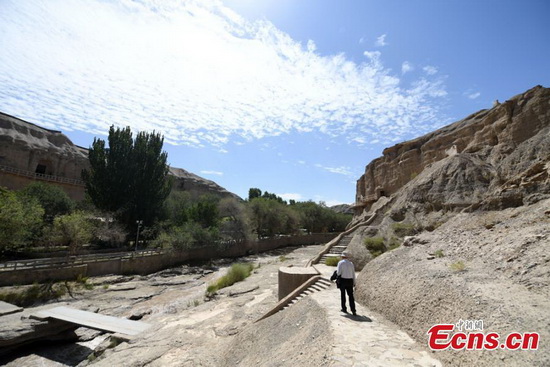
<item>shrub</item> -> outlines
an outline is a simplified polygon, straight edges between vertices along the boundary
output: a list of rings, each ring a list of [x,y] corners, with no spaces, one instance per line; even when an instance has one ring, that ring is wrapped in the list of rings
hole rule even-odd
[[[450,267],[453,271],[460,272],[465,270],[466,266],[463,261],[457,261],[457,262],[450,264]]]
[[[32,242],[39,234],[43,225],[43,220],[44,210],[35,199],[27,197],[19,197],[13,192],[0,187],[0,250],[20,247]]]
[[[388,247],[389,252],[390,251],[395,249],[399,247],[400,247],[401,243],[396,239],[392,239],[392,241]]]
[[[413,224],[409,223],[393,223],[392,226],[391,226],[395,234],[401,237],[414,235],[418,232],[416,227]]]
[[[71,214],[59,216],[54,219],[51,237],[52,241],[58,244],[67,245],[69,248],[71,254],[76,254],[79,249],[85,244],[89,243],[93,237],[93,226],[86,214],[81,212],[75,212]]]
[[[384,242],[384,238],[382,237],[367,237],[364,242],[367,249],[371,254],[374,258],[380,255],[386,251],[386,248]]]
[[[152,242],[152,246],[164,248],[171,248],[175,250],[183,250],[207,246],[216,244],[220,237],[217,227],[203,228],[196,222],[191,221],[185,223],[181,226],[173,227],[162,233]]]
[[[84,276],[81,274],[80,273],[77,277],[76,281],[75,281],[77,285],[82,287],[88,290],[90,290],[94,289],[94,285],[88,282],[88,280],[89,278]]]
[[[441,258],[445,256],[442,250],[440,249],[436,251],[435,250],[434,256],[438,258]]]
[[[330,266],[337,266],[337,265],[340,260],[338,257],[330,256],[332,257],[327,257],[325,260],[325,265]]]
[[[19,192],[21,194],[33,198],[35,198],[44,210],[44,218],[47,222],[52,223],[54,217],[71,213],[75,204],[73,202],[61,187],[41,182],[33,182]]]
[[[0,293],[0,300],[9,303],[22,307],[28,307],[39,303],[43,303],[53,299],[57,299],[66,294],[66,289],[63,285],[59,284],[48,283],[39,285],[35,283],[31,286],[27,287],[23,290],[4,293]]]
[[[207,287],[207,294],[213,294],[218,290],[232,285],[237,282],[241,281],[248,277],[251,273],[254,267],[251,263],[236,263],[231,266],[226,275],[225,275],[218,279],[215,283],[211,284]]]

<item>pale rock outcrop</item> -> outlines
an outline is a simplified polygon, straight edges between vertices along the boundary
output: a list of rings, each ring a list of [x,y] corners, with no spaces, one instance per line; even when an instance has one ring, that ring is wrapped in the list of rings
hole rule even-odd
[[[382,196],[391,196],[435,163],[447,159],[447,166],[434,174],[437,180],[423,195],[433,196],[437,192],[450,197],[448,201],[435,198],[440,204],[460,208],[466,206],[505,207],[521,205],[533,193],[548,193],[548,164],[550,153],[550,89],[538,86],[490,109],[477,112],[462,120],[416,139],[398,144],[383,151],[383,156],[374,160],[367,165],[365,172],[357,182],[355,211],[358,217],[370,210],[373,203]],[[472,194],[469,183],[472,179],[475,187]]]

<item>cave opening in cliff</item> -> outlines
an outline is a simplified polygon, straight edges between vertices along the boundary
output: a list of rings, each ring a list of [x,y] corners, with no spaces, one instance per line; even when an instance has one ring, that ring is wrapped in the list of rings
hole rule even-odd
[[[46,165],[40,164],[38,164],[36,168],[35,173],[40,174],[46,174]]]

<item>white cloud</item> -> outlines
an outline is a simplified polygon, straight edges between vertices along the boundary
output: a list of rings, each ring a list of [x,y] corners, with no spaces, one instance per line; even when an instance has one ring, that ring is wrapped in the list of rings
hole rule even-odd
[[[436,67],[428,65],[429,66],[426,66],[422,69],[424,70],[426,74],[431,75],[435,75],[438,71],[438,69]]]
[[[341,54],[322,56],[317,53],[313,39],[302,45],[267,21],[248,22],[218,1],[154,1],[51,0],[46,2],[0,2],[0,110],[48,127],[64,130],[78,130],[105,135],[110,125],[129,126],[136,130],[155,130],[164,134],[166,143],[199,146],[215,146],[221,149],[231,141],[241,144],[251,140],[292,133],[319,132],[333,138],[363,136],[389,141],[429,131],[431,122],[439,113],[439,99],[447,93],[441,79],[419,79],[408,90],[399,85],[400,79],[383,65],[380,51],[365,51],[368,62],[356,63]],[[381,45],[387,44],[383,35],[376,41]]]
[[[324,166],[320,164],[316,164],[315,166],[322,169],[332,173],[339,174],[347,176],[353,176],[356,175],[352,172],[350,167],[344,166],[336,167],[332,167]]]
[[[409,62],[408,61],[404,61],[401,68],[402,74],[404,74],[410,71],[414,70],[414,66]]]
[[[223,176],[223,172],[217,171],[208,170],[207,170],[200,171],[201,174],[208,175]]]
[[[471,93],[467,94],[467,97],[470,99],[476,99],[482,94],[479,92],[473,92],[475,93]]]
[[[385,40],[387,35],[385,34],[384,34],[380,36],[376,39],[375,46],[380,47],[386,46],[387,44],[386,40]]]

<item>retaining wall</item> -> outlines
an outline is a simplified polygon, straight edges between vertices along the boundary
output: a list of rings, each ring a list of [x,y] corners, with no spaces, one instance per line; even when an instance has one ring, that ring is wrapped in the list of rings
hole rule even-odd
[[[213,246],[191,249],[184,251],[159,253],[146,256],[132,256],[132,252],[123,257],[99,261],[92,261],[79,265],[64,265],[50,268],[6,270],[0,272],[0,286],[7,286],[17,284],[29,284],[51,280],[55,281],[76,279],[77,275],[88,276],[97,276],[111,274],[139,274],[144,275],[152,273],[193,260],[207,260],[217,258],[233,258],[243,256],[248,254],[268,251],[289,246],[320,244],[327,242],[336,237],[337,233],[315,234],[240,242],[223,246]]]

